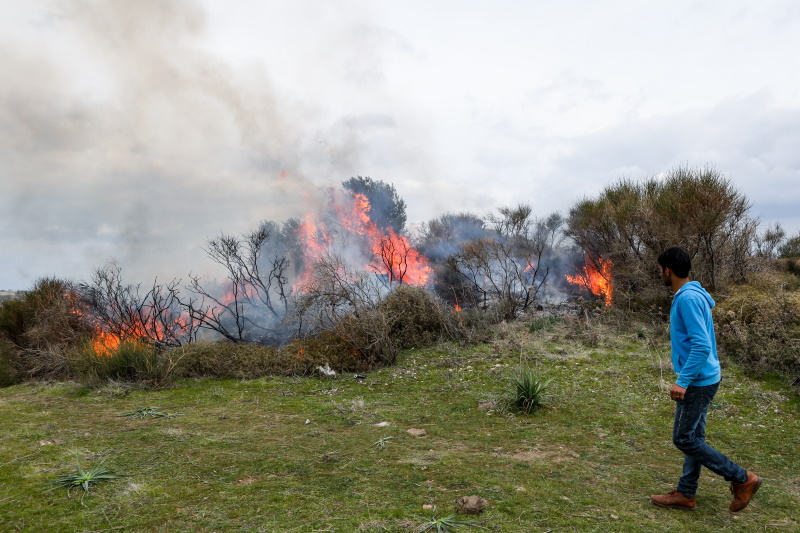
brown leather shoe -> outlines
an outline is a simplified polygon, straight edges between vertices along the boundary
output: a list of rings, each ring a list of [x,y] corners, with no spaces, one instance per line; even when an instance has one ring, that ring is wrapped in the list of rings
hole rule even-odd
[[[731,483],[731,491],[734,496],[733,500],[729,508],[731,512],[737,512],[743,509],[749,504],[752,497],[759,489],[762,483],[762,479],[750,472],[747,472],[747,481],[741,484]]]
[[[694,510],[696,503],[696,497],[687,498],[677,490],[673,490],[668,495],[654,495],[650,497],[653,504],[664,507],[685,509],[690,510]]]

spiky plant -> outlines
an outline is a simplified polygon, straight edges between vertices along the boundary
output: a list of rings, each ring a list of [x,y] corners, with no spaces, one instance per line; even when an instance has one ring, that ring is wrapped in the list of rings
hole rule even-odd
[[[106,466],[103,461],[88,470],[84,470],[80,465],[77,466],[75,472],[70,474],[65,475],[49,482],[52,489],[67,488],[68,498],[72,489],[79,487],[83,489],[83,495],[88,493],[91,485],[119,478],[119,476],[115,474]]]
[[[434,517],[431,521],[422,524],[414,531],[421,533],[428,531],[434,531],[437,533],[446,533],[454,531],[458,529],[464,529],[472,527],[482,529],[486,529],[479,525],[476,520],[460,518],[456,513],[448,516],[439,518]]]
[[[388,444],[390,444],[390,440],[394,438],[390,436],[388,437],[383,437],[379,439],[379,440],[372,444],[372,447],[375,447],[381,450],[385,449]]]
[[[534,412],[541,408],[544,404],[544,393],[551,380],[543,381],[534,370],[528,367],[521,367],[513,377],[512,384],[514,391],[507,401],[507,407],[513,409],[529,414]]]
[[[181,415],[180,414],[163,411],[158,407],[152,406],[138,409],[134,411],[128,412],[119,415],[117,416],[135,419],[146,418],[173,418]]]

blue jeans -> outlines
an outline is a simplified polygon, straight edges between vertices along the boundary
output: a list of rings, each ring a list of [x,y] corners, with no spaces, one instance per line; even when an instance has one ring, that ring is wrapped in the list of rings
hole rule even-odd
[[[727,482],[746,483],[747,477],[746,470],[734,463],[723,454],[706,444],[705,439],[706,417],[708,409],[719,387],[719,383],[699,387],[688,386],[684,399],[676,401],[676,409],[673,430],[673,444],[684,453],[683,471],[677,489],[684,497],[693,498],[697,490],[700,473],[703,466],[723,477]]]

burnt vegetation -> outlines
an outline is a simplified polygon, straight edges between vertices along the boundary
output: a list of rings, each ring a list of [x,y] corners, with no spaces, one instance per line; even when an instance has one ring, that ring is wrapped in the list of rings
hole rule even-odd
[[[755,371],[777,371],[800,376],[800,235],[788,236],[778,223],[762,230],[750,213],[750,202],[716,169],[677,167],[659,176],[639,180],[623,179],[603,189],[596,197],[577,201],[566,218],[557,213],[539,217],[528,204],[502,207],[489,214],[447,213],[424,223],[414,235],[406,235],[406,205],[392,184],[359,176],[346,180],[321,213],[278,223],[268,220],[242,235],[222,234],[206,241],[205,250],[219,277],[189,274],[186,282],[178,279],[146,285],[124,283],[120,266],[113,264],[95,270],[88,281],[77,283],[51,278],[41,280],[19,297],[0,301],[0,383],[7,385],[25,379],[79,377],[137,379],[163,385],[176,376],[254,377],[265,374],[308,374],[320,367],[358,371],[393,363],[402,350],[446,340],[470,343],[485,340],[491,324],[533,316],[546,303],[579,299],[586,309],[613,314],[642,314],[663,322],[670,300],[659,280],[655,257],[665,248],[676,245],[686,247],[694,261],[693,276],[716,295],[719,345],[724,355],[744,361]],[[595,291],[588,278],[601,272],[615,297]]]

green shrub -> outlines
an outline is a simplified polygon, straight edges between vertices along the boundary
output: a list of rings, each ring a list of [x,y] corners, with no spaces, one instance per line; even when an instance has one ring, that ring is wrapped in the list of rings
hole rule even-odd
[[[270,366],[267,362],[275,357],[275,349],[271,347],[257,344],[200,341],[187,344],[165,352],[175,360],[175,373],[177,377],[202,378],[206,377],[248,379],[267,374]]]
[[[21,300],[8,300],[0,303],[0,337],[5,337],[15,344],[20,345],[24,342],[23,337],[25,326],[26,304]]]
[[[76,351],[89,334],[90,328],[84,323],[75,307],[76,297],[72,283],[55,278],[43,278],[35,282],[33,289],[25,293],[21,299],[3,302],[0,306],[0,337],[5,337],[17,346],[17,373],[21,376],[44,379],[57,379],[66,377],[69,372],[68,354]]]
[[[73,363],[73,367],[82,381],[90,385],[95,385],[109,380],[134,381],[145,383],[154,386],[160,386],[168,383],[172,376],[172,366],[170,359],[150,345],[137,341],[124,341],[117,347],[110,350],[105,355],[98,355],[91,344],[87,342],[79,353],[77,358]]]
[[[528,327],[529,332],[532,334],[542,330],[546,330],[551,328],[559,320],[555,317],[548,316],[544,317],[540,317],[534,318],[531,322]]]
[[[787,373],[795,377],[800,376],[800,290],[787,290],[784,276],[769,274],[760,276],[748,284],[736,287],[731,295],[721,300],[714,310],[717,327],[718,345],[725,354],[743,363],[744,367],[754,372],[766,372],[775,371]]]
[[[294,340],[286,346],[276,347],[246,343],[214,342],[195,342],[169,351],[165,353],[175,364],[174,374],[180,377],[203,377],[252,379],[267,375],[280,375],[287,376],[308,375],[315,372],[318,366],[328,366],[337,371],[356,371],[368,369],[370,365],[362,354],[351,347],[333,332],[327,331],[315,337]]]
[[[403,285],[396,289],[382,300],[378,306],[378,311],[387,314],[388,334],[399,349],[427,346],[438,340],[445,330],[445,324],[446,318],[443,304],[429,291],[423,288]]]
[[[281,353],[274,347],[249,343],[211,342],[200,341],[186,345],[166,352],[176,361],[175,372],[177,376],[196,378],[204,377],[223,378],[252,379],[266,375],[295,375],[304,373],[304,368],[298,358]]]
[[[799,278],[800,278],[800,258],[796,257],[787,257],[776,260],[777,270],[790,273]]]
[[[19,382],[19,378],[17,370],[18,360],[18,347],[10,342],[0,338],[0,387],[4,387],[13,385]]]
[[[299,339],[281,348],[284,358],[294,356],[298,357],[305,373],[314,372],[318,366],[328,365],[332,368],[340,372],[368,370],[380,363],[358,349],[352,346],[334,330],[323,332],[317,336],[304,339]]]

